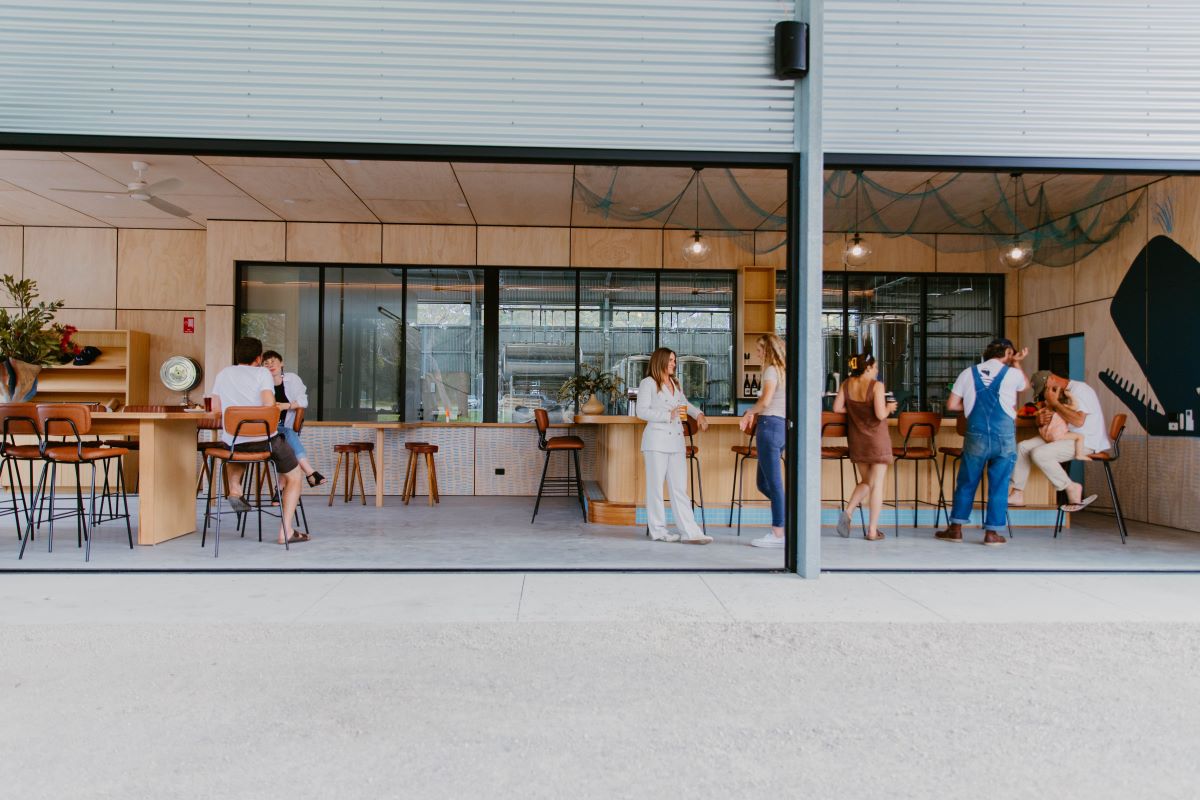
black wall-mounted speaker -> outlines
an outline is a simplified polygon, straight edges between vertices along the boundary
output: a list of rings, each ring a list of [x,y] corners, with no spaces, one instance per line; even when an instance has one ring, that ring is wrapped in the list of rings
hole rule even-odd
[[[793,80],[805,77],[808,70],[808,50],[809,28],[807,23],[792,21],[781,21],[775,25],[775,76],[782,80]]]

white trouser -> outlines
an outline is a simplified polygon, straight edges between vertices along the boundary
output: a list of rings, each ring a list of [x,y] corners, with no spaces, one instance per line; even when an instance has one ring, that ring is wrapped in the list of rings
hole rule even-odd
[[[662,488],[665,476],[676,526],[683,538],[696,538],[704,535],[694,518],[688,493],[686,456],[683,452],[668,453],[643,450],[645,465],[647,518],[651,537],[658,539],[668,534]]]
[[[1075,442],[1070,438],[1048,443],[1038,435],[1018,443],[1017,458],[1012,477],[1012,489],[1023,491],[1031,470],[1031,464],[1036,464],[1056,490],[1064,490],[1072,481],[1061,464],[1073,460],[1075,453]],[[1085,448],[1085,452],[1089,455],[1092,451]]]

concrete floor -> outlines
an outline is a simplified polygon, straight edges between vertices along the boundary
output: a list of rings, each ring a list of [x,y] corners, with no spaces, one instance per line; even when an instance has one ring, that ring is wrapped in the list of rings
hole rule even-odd
[[[420,499],[406,507],[390,496],[383,509],[338,501],[332,508],[311,497],[306,508],[313,540],[286,551],[274,544],[273,521],[264,517],[264,543],[258,543],[256,523],[252,521],[245,539],[230,534],[233,516],[226,517],[220,557],[214,560],[211,540],[202,550],[198,535],[186,536],[152,547],[127,548],[123,523],[105,523],[94,542],[91,562],[86,564],[75,544],[74,525],[60,527],[54,553],[46,552],[44,539],[31,543],[23,560],[16,560],[18,546],[10,516],[0,520],[0,570],[194,570],[519,569],[595,569],[708,570],[783,569],[783,551],[749,547],[749,541],[767,531],[759,526],[744,527],[740,538],[727,526],[709,525],[715,543],[701,547],[650,542],[637,527],[583,524],[576,502],[561,497],[546,500],[535,524],[529,524],[530,498],[447,497],[432,509]],[[1097,514],[1079,514],[1072,528],[1055,540],[1049,528],[1019,528],[1010,544],[1002,548],[978,546],[979,529],[968,529],[965,544],[953,545],[934,540],[931,528],[902,528],[899,539],[887,527],[888,539],[869,543],[856,531],[849,540],[838,538],[831,527],[822,528],[822,565],[824,569],[877,570],[1167,570],[1200,570],[1200,535],[1131,522],[1129,543],[1121,546],[1113,518]]]
[[[3,796],[26,798],[314,798],[345,797],[646,798],[919,797],[1192,798],[1197,784],[1200,692],[1200,575],[825,575],[813,582],[778,574],[503,574],[7,575],[0,584],[0,736]]]

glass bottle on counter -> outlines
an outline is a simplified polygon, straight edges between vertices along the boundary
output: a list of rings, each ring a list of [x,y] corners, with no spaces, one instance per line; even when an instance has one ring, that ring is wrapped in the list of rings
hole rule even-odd
[[[743,388],[743,397],[747,397],[751,396],[751,382],[750,375],[746,374],[744,377]]]

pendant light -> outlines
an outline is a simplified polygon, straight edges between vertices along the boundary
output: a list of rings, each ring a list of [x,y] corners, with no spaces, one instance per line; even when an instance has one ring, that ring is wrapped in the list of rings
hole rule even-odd
[[[1013,233],[1011,241],[1004,246],[1001,251],[1001,260],[1004,265],[1012,269],[1020,269],[1031,263],[1033,256],[1033,249],[1028,243],[1021,241],[1018,235],[1018,227],[1020,220],[1017,206],[1020,189],[1021,173],[1013,172],[1011,176],[1013,188],[1012,212],[1013,216]]]
[[[694,168],[692,181],[695,185],[695,208],[694,231],[693,235],[685,244],[682,250],[685,261],[692,264],[700,263],[707,259],[711,251],[711,246],[700,233],[699,226],[699,198],[702,185],[700,176],[701,168]]]
[[[843,253],[843,263],[849,267],[862,267],[869,261],[872,251],[870,247],[862,238],[859,233],[861,222],[859,214],[860,210],[860,197],[862,189],[862,170],[855,170],[855,199],[854,232]]]

